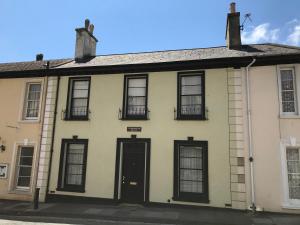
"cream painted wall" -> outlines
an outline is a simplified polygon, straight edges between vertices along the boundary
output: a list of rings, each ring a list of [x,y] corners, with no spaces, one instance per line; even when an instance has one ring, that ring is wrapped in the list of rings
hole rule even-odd
[[[277,74],[277,66],[265,66],[263,67],[252,67],[250,70],[250,79],[252,123],[254,159],[254,167],[256,202],[257,206],[261,207],[267,211],[287,212],[296,213],[300,213],[300,210],[290,210],[282,208],[284,195],[281,159],[281,151],[280,144],[283,139],[288,139],[290,135],[300,140],[300,117],[292,119],[280,119],[280,107]]]
[[[22,121],[22,114],[25,91],[27,82],[40,82],[44,83],[44,78],[30,79],[32,78],[20,78],[16,79],[0,79],[0,139],[1,137],[0,144],[4,144],[6,148],[5,152],[0,152],[0,163],[5,163],[9,164],[8,171],[8,179],[0,179],[0,199],[32,200],[32,192],[34,188],[37,162],[39,148],[41,124],[40,119],[34,122]],[[32,188],[28,191],[16,191],[14,186],[15,178],[15,172],[16,152],[19,145],[24,145],[24,139],[28,139],[28,145],[34,146],[34,160],[31,183]]]
[[[165,72],[149,73],[148,104],[150,112],[150,121],[124,121],[118,120],[118,110],[122,107],[124,74],[92,76],[90,98],[90,121],[66,121],[62,120],[61,112],[66,108],[66,103],[68,84],[68,77],[61,77],[60,90],[58,102],[58,113],[54,146],[53,160],[49,191],[53,191],[57,194],[63,194],[105,198],[113,198],[116,154],[116,144],[117,138],[127,138],[136,133],[138,138],[151,138],[150,189],[150,201],[166,203],[170,199],[172,203],[173,187],[173,164],[174,140],[187,140],[187,136],[193,136],[195,140],[208,140],[209,190],[210,206],[223,207],[227,203],[231,204],[230,187],[228,107],[227,69],[215,69],[206,71],[206,105],[209,111],[209,121],[180,121],[174,120],[174,108],[177,104],[177,72]],[[71,138],[74,134],[81,138],[89,138],[89,143],[87,163],[86,192],[82,194],[56,191],[58,176],[61,142],[61,138]],[[126,126],[142,126],[142,132],[130,133],[126,131]]]

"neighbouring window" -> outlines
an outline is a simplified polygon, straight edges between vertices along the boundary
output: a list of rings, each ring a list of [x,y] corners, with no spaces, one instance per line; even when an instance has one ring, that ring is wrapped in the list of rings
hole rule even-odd
[[[178,100],[177,119],[205,119],[205,102],[204,79],[204,72],[194,72],[192,73],[178,73]]]
[[[16,189],[25,189],[25,190],[30,188],[32,171],[33,157],[34,149],[33,147],[21,146],[20,146],[18,150],[17,157],[16,176]]]
[[[40,101],[41,91],[41,83],[27,83],[26,87],[26,91],[24,108],[23,115],[23,119],[28,120],[34,120],[38,118],[39,116]]]
[[[148,111],[147,106],[147,94],[148,76],[146,75],[136,75],[134,76],[125,76],[125,89],[124,93],[123,114],[123,119],[147,119],[147,115]]]
[[[296,96],[296,90],[295,81],[294,70],[292,69],[281,69],[280,72],[281,92],[281,103],[282,113],[287,114],[295,114],[297,113]]]
[[[208,170],[207,141],[175,141],[174,145],[174,196],[174,200],[180,201],[203,202],[208,202]]]
[[[86,171],[87,155],[88,139],[63,139],[62,142],[60,165],[59,177],[58,186],[58,190],[64,191],[83,192],[85,191],[85,179]]]
[[[289,199],[295,199],[300,200],[300,149],[291,148],[287,148],[286,150],[287,168],[288,183],[289,191]]]
[[[84,77],[82,78],[70,78],[69,81],[69,89],[67,107],[66,119],[69,120],[86,120],[88,119],[89,111],[89,97],[90,81],[90,77]]]

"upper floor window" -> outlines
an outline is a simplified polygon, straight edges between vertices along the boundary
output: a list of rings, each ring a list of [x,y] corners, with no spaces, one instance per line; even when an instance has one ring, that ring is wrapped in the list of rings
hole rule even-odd
[[[174,141],[174,196],[174,200],[180,201],[203,202],[208,202],[208,164],[207,141]]]
[[[177,119],[205,119],[205,93],[204,86],[205,88],[204,79],[204,72],[190,72],[188,73],[178,73],[178,98],[177,103],[178,101],[177,114]]]
[[[281,110],[283,114],[297,114],[297,109],[296,90],[296,86],[294,70],[292,68],[288,68],[286,69],[281,69],[280,72],[280,80],[281,100]]]
[[[132,76],[125,76],[124,81],[125,82],[124,87],[124,91],[123,112],[123,119],[147,119],[148,108],[147,107],[147,102],[148,76],[146,75],[136,75]]]
[[[87,155],[88,139],[62,139],[62,143],[59,174],[58,190],[64,191],[85,192],[85,181],[86,171]]]
[[[40,101],[41,91],[41,83],[27,83],[26,87],[25,100],[23,115],[23,119],[28,120],[36,120],[39,116]]]
[[[69,90],[68,97],[66,114],[66,118],[64,119],[71,120],[86,120],[88,119],[89,109],[89,97],[90,81],[90,77],[82,77],[80,78],[70,78],[69,81]]]

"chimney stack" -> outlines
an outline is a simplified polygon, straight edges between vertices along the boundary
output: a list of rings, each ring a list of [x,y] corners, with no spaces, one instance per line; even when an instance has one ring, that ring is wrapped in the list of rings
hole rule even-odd
[[[231,49],[240,50],[241,48],[241,43],[240,24],[240,12],[236,12],[236,5],[233,1],[230,5],[230,14],[229,12],[227,16],[226,33],[226,43],[228,48]]]
[[[79,62],[88,60],[96,55],[96,43],[99,41],[93,36],[94,25],[89,23],[91,22],[87,19],[86,18],[84,28],[79,28],[75,29],[76,33],[76,37],[75,56],[75,61]]]
[[[39,53],[41,54],[37,54],[36,57],[36,61],[42,61],[43,59],[43,54]]]

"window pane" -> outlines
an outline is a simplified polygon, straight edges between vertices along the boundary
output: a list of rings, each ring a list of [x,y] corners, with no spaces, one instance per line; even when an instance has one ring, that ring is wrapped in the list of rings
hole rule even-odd
[[[198,75],[194,76],[182,76],[182,85],[201,85],[201,77]]]
[[[145,89],[146,85],[146,79],[144,78],[129,78],[128,81],[128,87],[144,87]]]
[[[285,112],[295,112],[295,103],[293,102],[282,101],[282,111]]]
[[[182,86],[182,95],[201,95],[201,86],[197,85],[198,86]]]
[[[76,80],[74,82],[74,89],[77,90],[87,90],[89,87],[89,81],[85,80],[82,81]]]
[[[32,157],[33,155],[33,148],[31,147],[21,147],[21,156],[28,156]]]
[[[28,87],[26,95],[26,102],[24,111],[25,116],[23,117],[28,118],[34,118],[38,117],[39,109],[40,98],[41,84],[35,83],[31,83],[26,87]]]
[[[292,199],[300,199],[300,164],[299,149],[288,149],[286,150],[287,166],[288,179],[289,191],[289,198]]]
[[[87,115],[87,109],[88,99],[73,99],[72,116],[83,116]]]
[[[88,98],[88,90],[74,90],[73,95],[74,98]]]
[[[17,186],[22,187],[29,187],[30,185],[30,177],[19,177],[17,182]]]
[[[293,71],[291,70],[281,70],[281,79],[282,81],[286,81],[293,80]]]
[[[127,102],[127,106],[126,111],[127,109],[127,115],[133,115],[142,116],[146,114],[146,78],[128,78],[128,85]]]
[[[197,193],[202,193],[203,191],[203,184],[202,182],[186,181],[180,181],[180,191],[184,192]]]
[[[295,87],[294,82],[293,70],[282,70],[280,71],[281,75],[281,93],[282,107],[282,111],[285,112],[296,112],[295,95]]]
[[[67,178],[67,184],[72,185],[81,185],[82,183],[82,175],[69,175]]]
[[[86,117],[88,114],[88,105],[89,91],[89,87],[90,81],[88,80],[71,80],[72,88],[73,88],[70,93],[71,97],[69,105],[70,108],[68,112],[68,115],[72,117]]]
[[[128,88],[128,95],[131,96],[145,96],[146,94],[146,88],[142,87],[143,88],[136,88],[130,87],[132,88]]]
[[[292,91],[284,91],[286,92],[282,92],[282,100],[285,101],[290,101],[294,102],[294,92]]]
[[[31,167],[20,167],[19,177],[20,176],[26,176],[30,177],[31,175]]]
[[[32,157],[20,157],[20,165],[32,165]]]
[[[20,187],[29,187],[30,185],[31,174],[32,170],[33,154],[33,147],[21,147],[20,146],[18,155],[17,174],[17,186]]]
[[[193,180],[202,181],[202,170],[195,170],[185,169],[181,169],[180,172],[180,176],[181,180]]]
[[[202,193],[203,191],[203,176],[202,153],[202,149],[201,147],[189,146],[180,146],[179,151],[179,170],[180,190],[181,192]]]
[[[188,146],[180,146],[180,157],[202,157],[202,147]]]
[[[74,143],[66,145],[68,146],[67,152],[66,159],[65,173],[66,179],[65,181],[67,185],[82,185],[83,180],[84,166],[84,158],[85,144],[79,144]]]

